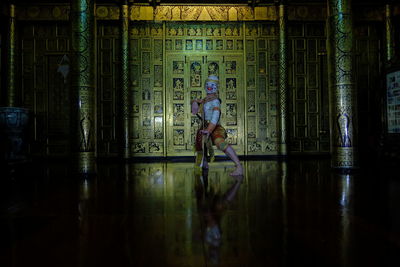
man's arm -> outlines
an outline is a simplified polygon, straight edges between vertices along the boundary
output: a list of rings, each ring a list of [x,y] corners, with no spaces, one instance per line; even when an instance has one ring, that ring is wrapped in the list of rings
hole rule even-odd
[[[220,103],[218,99],[216,99],[211,102],[212,107],[212,114],[210,122],[208,125],[207,129],[204,132],[204,134],[210,134],[215,128],[219,121],[219,120],[221,113],[220,107]]]

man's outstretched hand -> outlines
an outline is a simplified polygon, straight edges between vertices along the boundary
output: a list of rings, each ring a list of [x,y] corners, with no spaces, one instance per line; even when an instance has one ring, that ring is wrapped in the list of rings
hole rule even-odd
[[[199,103],[197,101],[193,101],[191,107],[192,115],[194,115],[198,113],[199,111]]]

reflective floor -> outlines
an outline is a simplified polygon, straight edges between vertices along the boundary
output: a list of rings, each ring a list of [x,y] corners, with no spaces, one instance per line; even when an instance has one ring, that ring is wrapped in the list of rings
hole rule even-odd
[[[1,176],[0,266],[400,266],[400,180],[395,173],[379,168],[361,170],[354,174],[340,174],[329,169],[329,160],[293,160],[288,162],[272,161],[244,161],[245,176],[235,178],[228,176],[233,167],[231,162],[213,162],[208,173],[195,169],[193,163],[98,164],[98,177],[86,180],[73,178],[68,167],[62,164],[35,164],[16,169],[9,177]]]

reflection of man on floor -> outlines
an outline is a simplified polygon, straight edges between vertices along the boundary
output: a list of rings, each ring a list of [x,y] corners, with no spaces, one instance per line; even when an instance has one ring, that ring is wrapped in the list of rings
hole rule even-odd
[[[207,139],[211,138],[212,143],[216,145],[218,149],[224,152],[235,164],[236,168],[230,175],[234,176],[243,175],[243,168],[233,148],[226,142],[227,135],[225,130],[219,123],[221,112],[221,102],[218,96],[218,86],[219,82],[217,76],[210,75],[206,81],[205,88],[207,95],[204,99],[197,99],[192,101],[192,114],[197,114],[200,110],[202,113],[203,129],[199,130],[196,136],[196,151],[199,156],[204,149],[203,140],[203,135]],[[203,157],[204,163],[201,167],[208,168],[208,163],[206,157]]]
[[[233,200],[237,193],[243,180],[243,176],[236,176],[236,181],[223,195],[213,187],[209,187],[208,174],[208,169],[201,169],[203,171],[195,173],[195,188],[198,212],[200,213],[202,233],[204,238],[203,241],[207,246],[209,259],[213,264],[217,264],[219,261],[219,249],[221,245],[221,221],[223,213]]]

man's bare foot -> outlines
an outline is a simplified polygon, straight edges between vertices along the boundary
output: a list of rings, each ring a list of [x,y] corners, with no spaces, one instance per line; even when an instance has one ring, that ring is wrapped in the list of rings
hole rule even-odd
[[[231,173],[229,174],[232,176],[242,176],[243,174],[243,169],[241,164],[237,165],[236,164],[236,169]]]

